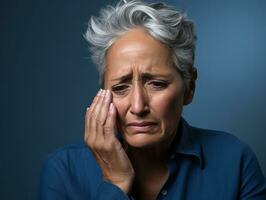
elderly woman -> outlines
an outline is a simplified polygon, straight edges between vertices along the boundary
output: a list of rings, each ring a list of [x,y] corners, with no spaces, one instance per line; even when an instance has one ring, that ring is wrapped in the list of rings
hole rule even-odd
[[[183,106],[189,104],[193,98],[197,73],[194,67],[195,36],[192,23],[180,12],[162,3],[155,3],[149,4],[141,1],[119,2],[115,7],[109,6],[102,10],[98,18],[91,17],[86,36],[92,47],[92,56],[99,69],[102,87],[87,110],[85,120],[84,142],[68,146],[55,152],[48,157],[42,172],[41,182],[40,199],[47,200],[126,200],[130,199],[141,200],[154,200],[159,199],[174,200],[211,200],[215,199],[224,200],[261,200],[266,199],[266,183],[254,154],[248,147],[233,136],[227,133],[196,128],[189,125],[181,116]]]

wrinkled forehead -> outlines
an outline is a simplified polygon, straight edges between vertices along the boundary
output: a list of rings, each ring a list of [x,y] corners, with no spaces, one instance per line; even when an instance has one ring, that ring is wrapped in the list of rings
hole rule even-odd
[[[163,71],[169,71],[166,66],[173,64],[171,50],[163,44],[157,40],[152,37],[147,33],[141,29],[138,29],[130,31],[116,41],[109,49],[106,56],[106,62],[105,76],[123,76],[124,74],[135,73],[145,73],[149,72],[160,73],[167,73]]]

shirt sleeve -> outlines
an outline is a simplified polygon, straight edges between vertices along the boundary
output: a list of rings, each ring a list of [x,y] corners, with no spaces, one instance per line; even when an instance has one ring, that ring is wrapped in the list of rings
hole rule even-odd
[[[263,175],[256,157],[255,155],[248,146],[246,146],[243,151],[242,158],[241,182],[240,195],[240,200],[266,200],[266,181],[264,176]]]
[[[62,161],[65,160],[59,156],[49,156],[44,163],[41,172],[38,199],[41,200],[135,200],[130,196],[129,196],[117,186],[111,183],[107,182],[103,180],[96,189],[96,193],[95,191],[94,194],[89,193],[85,193],[80,189],[69,173],[69,170],[67,166],[67,162]]]

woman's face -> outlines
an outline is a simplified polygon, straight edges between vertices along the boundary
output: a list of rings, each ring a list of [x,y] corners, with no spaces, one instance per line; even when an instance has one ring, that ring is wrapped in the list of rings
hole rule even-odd
[[[181,76],[173,64],[170,51],[167,47],[147,34],[143,29],[134,29],[119,38],[110,48],[106,56],[106,70],[104,76],[104,87],[112,92],[113,96],[113,101],[118,113],[118,121],[117,123],[118,129],[128,144],[138,148],[159,145],[170,140],[175,135],[182,110],[182,106],[186,103],[185,94],[185,85]]]

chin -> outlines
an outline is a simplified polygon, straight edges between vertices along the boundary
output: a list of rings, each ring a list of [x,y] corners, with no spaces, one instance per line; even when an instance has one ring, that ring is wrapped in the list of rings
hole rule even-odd
[[[131,146],[136,148],[140,148],[151,147],[160,143],[160,141],[162,141],[161,135],[152,134],[144,133],[139,133],[137,134],[133,134],[131,135],[127,134],[123,135],[124,138],[127,143]]]

